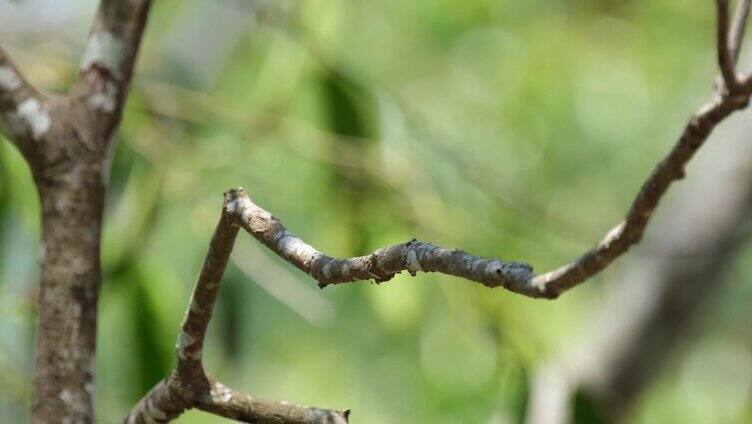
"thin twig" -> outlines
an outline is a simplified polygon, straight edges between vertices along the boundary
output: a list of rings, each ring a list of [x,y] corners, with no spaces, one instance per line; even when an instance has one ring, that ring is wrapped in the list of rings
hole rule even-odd
[[[702,164],[703,181],[695,180],[693,186],[684,188],[685,198],[665,209],[668,218],[658,233],[651,236],[610,287],[604,303],[594,315],[584,320],[590,326],[581,332],[585,338],[575,338],[559,349],[533,373],[526,420],[527,424],[554,424],[571,422],[572,399],[575,393],[584,393],[592,409],[606,422],[621,422],[639,397],[654,381],[670,358],[675,362],[678,348],[696,323],[699,314],[712,312],[705,309],[733,280],[729,276],[751,236],[749,225],[752,208],[752,145],[720,144]],[[696,190],[717,183],[718,190]],[[747,126],[735,128],[742,135],[751,128]],[[703,222],[700,226],[690,227],[690,222]],[[684,256],[677,259],[676,252],[683,252]],[[716,165],[719,161],[725,164],[722,169]]]
[[[732,53],[735,65],[738,62],[749,13],[751,0],[739,0],[735,10],[729,33],[729,49]]]
[[[739,84],[735,69],[735,59],[729,43],[729,30],[730,26],[729,17],[729,0],[716,0],[717,18],[717,47],[718,63],[726,88],[730,92],[734,92]]]

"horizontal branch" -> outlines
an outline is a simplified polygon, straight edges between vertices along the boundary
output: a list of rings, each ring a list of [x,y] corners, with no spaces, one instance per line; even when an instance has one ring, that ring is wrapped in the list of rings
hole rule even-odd
[[[291,403],[263,399],[240,393],[225,386],[204,371],[202,360],[203,343],[224,272],[239,229],[236,218],[229,211],[234,199],[232,193],[227,193],[221,215],[196,283],[177,338],[176,347],[178,363],[174,371],[151,390],[132,408],[124,422],[135,424],[172,421],[187,410],[194,408],[220,416],[245,422],[277,424],[344,424],[348,422],[349,411],[331,410],[296,405]]]
[[[322,409],[297,405],[292,403],[268,400],[254,397],[240,393],[223,385],[210,376],[208,380],[209,388],[209,395],[199,398],[195,407],[200,410],[237,421],[262,424],[344,424],[348,423],[350,411],[346,410],[342,411]]]
[[[532,277],[532,268],[525,263],[506,262],[496,258],[483,258],[471,255],[461,250],[441,248],[429,243],[414,240],[376,250],[369,255],[344,259],[338,259],[327,256],[290,233],[284,225],[273,215],[253,203],[243,188],[228,190],[229,202],[226,210],[237,218],[240,225],[262,243],[285,260],[316,279],[322,288],[330,285],[372,279],[378,282],[388,281],[395,275],[405,270],[413,274],[419,271],[446,273],[478,282],[489,287],[502,286],[514,291],[525,291],[525,286]]]

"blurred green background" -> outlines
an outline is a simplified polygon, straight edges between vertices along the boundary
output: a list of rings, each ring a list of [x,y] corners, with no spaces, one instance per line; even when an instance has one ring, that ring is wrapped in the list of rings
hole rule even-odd
[[[104,282],[101,293],[97,359],[96,410],[100,422],[118,422],[130,406],[173,367],[176,332],[219,213],[223,190],[243,185],[257,203],[276,214],[294,232],[330,255],[351,256],[414,237],[481,255],[528,261],[540,272],[568,261],[596,242],[622,216],[651,167],[673,143],[688,116],[710,94],[715,73],[712,1],[527,0],[406,1],[390,0],[225,1],[160,0],[152,13],[112,165],[103,250]],[[352,409],[354,423],[514,423],[523,418],[534,368],[568,345],[603,299],[603,290],[619,276],[620,264],[554,302],[537,301],[441,275],[401,275],[383,286],[361,283],[317,290],[314,283],[242,233],[224,280],[205,351],[209,369],[229,386],[264,397],[317,406]],[[638,422],[752,422],[752,336],[741,323],[752,321],[750,280],[752,261],[738,261],[734,282],[720,301],[725,314],[706,313],[698,332],[639,399],[628,420]],[[26,165],[9,142],[0,142],[0,422],[26,422],[34,337],[38,200]],[[32,81],[49,91],[62,90],[73,80],[96,1],[0,1],[0,39]],[[193,411],[178,419],[179,423],[221,422],[219,418]]]

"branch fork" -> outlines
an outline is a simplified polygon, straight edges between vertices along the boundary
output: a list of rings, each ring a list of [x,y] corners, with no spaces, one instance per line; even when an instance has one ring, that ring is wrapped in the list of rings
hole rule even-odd
[[[194,408],[235,420],[264,424],[268,423],[313,424],[347,424],[350,410],[332,410],[301,406],[285,402],[262,399],[240,393],[225,386],[204,370],[202,359],[203,346],[208,325],[221,284],[221,280],[236,238],[245,209],[238,209],[238,190],[231,190],[226,193],[222,212],[196,283],[176,341],[177,366],[171,374],[158,384],[137,403],[124,420],[128,424],[135,424],[170,421],[189,409]]]

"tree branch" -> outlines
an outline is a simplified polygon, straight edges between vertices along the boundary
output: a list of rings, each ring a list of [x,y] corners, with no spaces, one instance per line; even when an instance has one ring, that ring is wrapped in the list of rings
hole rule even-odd
[[[236,191],[230,191],[225,194],[223,210],[197,281],[176,342],[178,362],[176,369],[164,380],[159,383],[136,404],[125,419],[126,423],[168,422],[189,409],[196,408],[217,415],[246,422],[261,423],[318,424],[344,424],[348,422],[349,411],[328,410],[301,406],[285,402],[273,401],[254,397],[240,393],[225,386],[204,371],[202,361],[202,349],[207,328],[226,265],[239,229],[234,209],[236,202]]]
[[[73,98],[81,100],[91,112],[96,120],[102,122],[102,131],[106,132],[104,139],[107,140],[118,124],[122,113],[123,104],[126,98],[140,44],[151,4],[151,0],[102,0],[89,36],[80,64],[79,75],[69,94]]]
[[[432,272],[440,272],[476,281],[489,287],[502,286],[514,291],[526,292],[525,286],[532,276],[530,266],[523,263],[507,262],[494,258],[481,258],[456,249],[448,249],[415,240],[379,249],[368,255],[344,259],[338,259],[327,256],[290,233],[278,219],[252,202],[245,191],[241,188],[230,191],[235,198],[227,207],[237,218],[240,225],[258,240],[274,252],[299,269],[316,279],[321,287],[361,280],[373,279],[377,282],[389,281],[395,274],[405,270],[413,274],[419,271]]]
[[[657,377],[672,355],[683,342],[701,313],[713,312],[702,310],[729,284],[728,274],[751,236],[748,226],[752,209],[752,148],[747,144],[718,146],[702,165],[703,181],[695,180],[693,187],[684,187],[684,195],[662,213],[667,222],[635,253],[638,259],[629,264],[619,280],[611,287],[604,305],[586,321],[593,326],[582,331],[585,339],[576,338],[561,351],[554,352],[549,362],[543,364],[534,373],[526,423],[535,424],[557,424],[571,421],[575,393],[582,390],[593,408],[607,422],[620,422],[628,413],[635,400]],[[736,128],[738,134],[748,134],[750,126]],[[716,165],[719,161],[725,165],[721,168]]]
[[[350,410],[339,411],[300,406],[286,402],[275,401],[257,398],[237,392],[223,385],[211,377],[208,378],[210,396],[203,396],[197,401],[196,408],[209,413],[243,422],[266,424],[344,424],[348,423]]]
[[[733,20],[730,27],[729,40],[729,49],[732,53],[735,65],[738,61],[738,60],[745,31],[750,8],[751,0],[739,0],[736,7]]]
[[[46,97],[28,82],[14,64],[4,50],[0,46],[0,128],[27,158],[34,140],[39,140],[51,125],[50,118],[46,111]]]
[[[735,92],[739,83],[735,68],[735,54],[732,50],[729,40],[730,35],[729,10],[729,0],[716,0],[717,18],[717,49],[718,61],[722,76],[726,87],[729,92]]]

